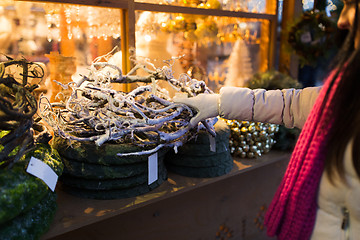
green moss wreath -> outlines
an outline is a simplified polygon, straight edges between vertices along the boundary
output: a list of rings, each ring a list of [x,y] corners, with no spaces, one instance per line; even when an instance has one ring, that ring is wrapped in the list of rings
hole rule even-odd
[[[328,17],[324,11],[306,11],[300,18],[291,25],[288,34],[288,42],[291,49],[293,51],[299,56],[301,64],[315,65],[319,57],[323,57],[327,55],[331,49],[335,46],[333,38],[336,28],[336,23],[329,17]]]

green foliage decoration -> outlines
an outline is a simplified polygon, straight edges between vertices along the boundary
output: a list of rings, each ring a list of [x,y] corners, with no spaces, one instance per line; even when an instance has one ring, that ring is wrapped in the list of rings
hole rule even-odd
[[[291,52],[295,53],[299,58],[301,65],[309,65],[316,66],[317,62],[319,58],[325,57],[330,54],[332,49],[335,47],[334,36],[336,29],[336,21],[327,16],[325,12],[316,10],[314,11],[307,11],[302,14],[302,16],[289,26],[289,29],[287,38],[287,42],[290,48]]]

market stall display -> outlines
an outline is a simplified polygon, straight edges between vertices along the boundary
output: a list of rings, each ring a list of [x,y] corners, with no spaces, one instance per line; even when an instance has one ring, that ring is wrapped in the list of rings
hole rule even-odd
[[[237,26],[247,26],[240,31],[248,33],[245,37],[249,38],[253,35],[263,49],[256,53],[266,69],[272,66],[273,49],[276,36],[268,32],[276,25],[276,13],[268,5],[276,6],[277,0],[266,1],[266,11],[254,11],[246,8],[238,9],[245,12],[235,12],[231,9],[221,10],[220,2],[209,0],[205,6],[185,8],[157,2],[143,3],[136,1],[86,1],[72,0],[65,4],[61,2],[52,3],[48,1],[19,1],[13,6],[12,0],[7,0],[0,4],[9,5],[6,9],[7,13],[22,12],[19,18],[10,19],[18,25],[12,32],[19,32],[20,27],[29,30],[25,33],[35,33],[37,38],[29,40],[34,34],[27,34],[26,43],[34,43],[38,48],[26,48],[20,34],[12,34],[18,38],[11,43],[8,54],[27,57],[48,63],[47,54],[59,53],[59,57],[75,59],[65,70],[82,67],[87,69],[92,60],[117,45],[121,47],[123,64],[115,66],[102,61],[95,61],[90,70],[90,75],[84,75],[73,82],[64,81],[59,77],[51,77],[50,82],[67,89],[58,95],[60,102],[48,101],[43,95],[40,100],[40,111],[53,131],[52,148],[41,149],[42,153],[51,155],[54,170],[60,175],[64,164],[64,172],[60,177],[62,189],[76,196],[99,199],[110,199],[131,197],[147,193],[166,181],[170,163],[166,157],[167,153],[174,150],[176,163],[173,170],[186,176],[213,177],[228,173],[233,167],[229,144],[229,129],[222,120],[211,119],[202,123],[195,129],[188,128],[188,123],[195,111],[186,106],[173,103],[159,86],[166,85],[175,92],[182,92],[191,97],[203,92],[210,93],[208,82],[197,81],[195,75],[200,72],[204,75],[209,74],[209,68],[202,72],[194,57],[194,66],[185,74],[181,74],[175,80],[172,70],[176,69],[173,60],[164,63],[167,65],[159,69],[145,59],[136,59],[135,68],[130,70],[132,65],[126,63],[131,48],[136,47],[139,51],[139,38],[135,36],[136,14],[147,11],[186,16],[206,16],[209,10],[210,16],[207,21],[202,17],[196,25],[196,35],[187,35],[193,41],[205,40],[200,44],[207,45],[209,40],[221,46],[228,46],[225,36],[232,36]],[[12,219],[12,223],[1,229],[7,238],[19,233],[24,235],[15,238],[28,239],[38,238],[48,227],[55,210],[56,195],[50,192],[44,196],[25,214],[21,213]],[[157,179],[149,183],[149,158],[157,154]],[[257,29],[261,29],[261,35],[245,23],[257,21]],[[130,83],[137,88],[122,87],[123,92],[112,86]],[[216,53],[212,47],[200,54],[206,58],[206,54]],[[55,74],[62,69],[53,69],[50,61],[49,74]],[[166,40],[179,39],[163,32],[160,38],[166,35]],[[31,197],[39,198],[40,191],[33,189]],[[75,199],[86,207],[90,200]],[[226,23],[221,29],[216,26],[219,21]],[[145,69],[146,73],[140,77],[136,72]],[[234,31],[228,31],[227,25],[233,26]],[[220,57],[226,57],[226,52],[222,50]],[[54,90],[53,86],[46,85],[49,91]],[[159,56],[154,54],[149,59],[155,59]],[[20,160],[11,167],[16,169]],[[4,182],[17,182],[7,178]],[[105,51],[100,51],[103,46],[107,47]],[[215,139],[215,146],[209,143]],[[61,155],[54,155],[57,149]],[[184,43],[184,53],[188,50]],[[74,227],[72,222],[66,227]],[[59,190],[60,194],[69,195]],[[159,81],[165,82],[158,86]],[[42,31],[37,27],[42,25]]]
[[[185,94],[190,97],[203,93],[212,94],[211,90],[207,88],[204,82],[191,78],[186,74],[181,74],[178,80],[173,77],[172,66],[174,59],[161,68],[157,68],[145,59],[133,57],[136,66],[125,76],[118,66],[110,64],[107,60],[111,54],[97,58],[92,65],[89,76],[85,76],[78,82],[72,82],[66,85],[59,84],[66,88],[72,88],[72,94],[62,102],[56,103],[50,103],[45,96],[40,99],[40,113],[44,120],[51,126],[55,136],[52,146],[60,152],[65,165],[64,176],[61,178],[63,189],[72,193],[86,197],[103,199],[135,196],[151,190],[166,179],[166,170],[163,160],[165,153],[170,148],[176,148],[197,135],[197,129],[192,129],[189,125],[190,118],[194,115],[194,111],[184,104],[173,103],[167,91],[158,85],[157,81],[164,81],[179,93]],[[154,181],[150,182],[138,182],[146,176],[150,176],[149,159],[156,153],[155,167],[157,171]],[[115,90],[111,84],[125,84],[134,82],[143,84],[128,93]],[[214,135],[213,124],[217,119],[210,119],[203,122],[202,126]],[[137,75],[136,71],[141,69],[147,72],[146,76]],[[101,189],[103,183],[108,186],[113,186],[109,189]]]

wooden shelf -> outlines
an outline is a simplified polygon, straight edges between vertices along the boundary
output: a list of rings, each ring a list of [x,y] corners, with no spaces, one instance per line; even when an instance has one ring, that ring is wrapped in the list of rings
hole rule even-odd
[[[245,12],[237,11],[222,10],[214,9],[208,9],[188,7],[169,5],[165,5],[146,3],[134,2],[135,10],[160,12],[177,13],[192,14],[212,16],[216,16],[235,17],[239,18],[260,19],[264,19],[273,20],[276,18],[276,14],[256,13]]]
[[[249,207],[245,212],[251,211],[255,215],[259,208],[268,203],[272,197],[280,180],[290,154],[276,151],[272,151],[257,159],[234,159],[234,169],[226,175],[214,178],[192,178],[170,173],[167,181],[157,188],[146,194],[132,198],[112,200],[98,200],[78,198],[57,189],[58,197],[58,209],[50,230],[41,239],[108,239],[113,236],[121,237],[121,239],[144,239],[145,235],[147,239],[199,239],[197,235],[202,236],[209,234],[214,235],[221,219],[212,222],[207,226],[199,225],[200,230],[190,234],[187,224],[181,222],[177,228],[170,219],[189,211],[189,220],[184,219],[176,221],[194,222],[194,216],[190,213],[196,213],[195,220],[208,219],[203,215],[207,213],[206,208],[211,204],[218,206],[225,198],[235,198],[227,204],[226,211],[231,211],[227,215],[240,209]],[[175,228],[171,231],[151,233],[154,226],[153,218],[162,219],[157,221],[166,228]],[[150,218],[149,222],[142,224],[141,228],[136,232],[136,225],[140,228],[137,218]],[[251,204],[258,203],[256,207],[251,207],[242,199],[236,201],[236,197],[250,198]],[[239,230],[232,234],[245,234]],[[237,221],[239,225],[242,220],[235,220],[228,223]],[[201,198],[205,198],[206,203],[202,203]],[[251,231],[256,231],[253,225]],[[257,231],[263,237],[264,233]],[[226,196],[220,195],[224,191]],[[181,223],[187,226],[180,227]],[[127,225],[126,229],[120,226]],[[230,190],[235,188],[239,191]],[[179,235],[179,231],[184,234]]]
[[[118,8],[127,9],[130,1],[128,0],[14,0],[17,1],[25,1],[40,2],[51,3],[68,4],[83,5],[88,6],[105,7],[114,8]]]

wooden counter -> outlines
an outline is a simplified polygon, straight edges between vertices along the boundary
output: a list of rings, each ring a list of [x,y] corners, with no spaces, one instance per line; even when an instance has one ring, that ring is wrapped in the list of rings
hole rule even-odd
[[[226,175],[214,178],[191,178],[178,175],[169,172],[168,180],[160,186],[147,194],[131,198],[112,200],[95,200],[75,197],[57,189],[58,197],[58,209],[50,230],[41,239],[120,239],[124,240],[129,239],[180,240],[203,239],[268,239],[263,228],[263,219],[267,206],[270,202],[281,179],[289,159],[290,153],[272,151],[258,159],[235,159],[234,169]]]

